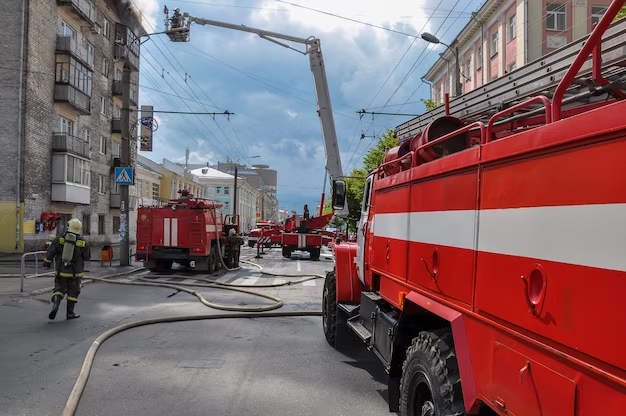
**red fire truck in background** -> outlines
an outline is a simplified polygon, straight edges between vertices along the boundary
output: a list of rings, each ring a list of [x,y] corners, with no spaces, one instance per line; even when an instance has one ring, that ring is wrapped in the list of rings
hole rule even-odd
[[[387,372],[390,410],[405,415],[429,416],[475,414],[570,416],[622,415],[626,413],[626,317],[623,306],[626,289],[626,101],[626,19],[610,24],[626,0],[612,2],[591,35],[572,43],[396,128],[401,145],[388,151],[382,165],[367,177],[357,243],[342,243],[335,248],[336,268],[327,276],[323,293],[323,329],[329,344],[335,345],[345,329],[353,330],[381,360]],[[333,182],[333,207],[344,208],[345,181]]]
[[[333,216],[332,212],[331,214],[323,215],[304,221],[296,214],[288,219],[285,232],[281,234],[282,255],[288,259],[294,251],[301,251],[309,253],[311,260],[316,260],[320,259],[321,247],[325,244],[333,240],[323,233],[323,228],[327,226]]]
[[[174,262],[186,266],[192,266],[195,270],[213,272],[221,267],[219,248],[223,257],[226,246],[225,237],[232,227],[239,233],[239,220],[229,215],[223,218],[220,210],[222,203],[195,197],[183,190],[180,199],[171,200],[163,206],[157,207],[139,207],[137,215],[137,260],[143,262],[145,267],[153,271],[162,271],[169,270]]]
[[[263,240],[261,243],[267,248],[274,246],[280,246],[281,237],[280,236],[284,229],[281,225],[272,221],[260,221],[256,223],[255,228],[251,229],[248,234],[248,243],[249,247],[255,247],[259,240]]]

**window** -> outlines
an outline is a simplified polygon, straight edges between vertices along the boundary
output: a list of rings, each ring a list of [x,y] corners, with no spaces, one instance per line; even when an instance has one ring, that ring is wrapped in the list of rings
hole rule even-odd
[[[59,132],[68,134],[69,135],[74,135],[74,122],[64,117],[59,117]]]
[[[103,214],[99,214],[98,217],[98,235],[104,235],[105,233],[105,217]]]
[[[553,4],[548,4],[546,11],[546,30],[553,30],[566,31],[566,12],[565,5]]]
[[[592,26],[598,23],[608,8],[604,6],[592,6],[591,22]]]
[[[119,234],[120,230],[120,217],[118,216],[113,216],[113,234]]]
[[[87,143],[90,144],[90,131],[89,129],[85,129],[84,132],[84,138]]]
[[[91,218],[89,214],[83,214],[82,222],[83,226],[83,230],[82,234],[85,235],[89,235],[91,234],[90,225],[90,218]]]
[[[481,69],[483,59],[482,46],[480,46],[477,48],[477,52],[476,54],[477,56],[476,61],[476,68],[477,70]]]
[[[87,55],[87,61],[93,68],[94,60],[94,54],[95,56],[94,48],[92,45],[86,42],[85,43]]]
[[[66,23],[67,22],[61,21],[60,35],[64,36],[68,36],[72,38],[72,42],[77,40],[77,32],[70,26]]]
[[[160,185],[156,183],[153,183],[152,186],[152,199],[158,200],[159,199],[160,189]]]
[[[228,186],[224,186],[224,195],[229,195],[229,188]]]
[[[221,195],[221,191],[222,187],[220,186],[216,186],[216,195]]]
[[[114,157],[120,157],[120,144],[115,142],[113,142],[112,145],[112,153]]]
[[[516,15],[514,15],[509,18],[508,31],[509,39],[508,37],[509,42],[515,39],[516,37]]]
[[[511,63],[508,67],[508,71],[510,72],[515,70],[516,68],[516,63]]]
[[[86,186],[90,186],[90,169],[89,162],[69,155],[67,155],[67,167],[66,182],[73,183]]]
[[[122,71],[121,71],[117,68],[115,68],[115,72],[114,77],[115,81],[123,81],[123,75]]]
[[[114,105],[113,110],[113,119],[121,119],[121,107]]]
[[[230,211],[229,206],[229,201],[224,201],[223,204],[223,209],[225,212],[229,212]]]
[[[496,55],[498,52],[498,32],[496,32],[492,34],[491,49],[491,55],[492,57]]]
[[[99,148],[99,152],[104,155],[108,154],[107,153],[107,140],[105,136],[100,136]]]
[[[109,73],[109,63],[107,59],[106,58],[102,58],[101,64],[101,68],[102,74],[106,77],[108,77]]]
[[[71,85],[88,96],[91,96],[92,88],[92,72],[88,68],[77,61],[73,57],[69,57],[66,55],[56,55],[56,68],[55,70],[57,83],[62,83]]]
[[[108,39],[110,39],[110,24],[108,20],[106,19],[104,19],[103,30],[103,35]]]
[[[104,96],[101,96],[100,99],[100,110],[101,114],[107,115],[106,114],[106,100]]]
[[[470,81],[471,77],[471,59],[467,59],[467,60],[465,64],[465,71],[466,81]]]
[[[105,180],[106,180],[104,175],[98,175],[98,193],[101,194],[105,194],[106,192],[106,184]]]

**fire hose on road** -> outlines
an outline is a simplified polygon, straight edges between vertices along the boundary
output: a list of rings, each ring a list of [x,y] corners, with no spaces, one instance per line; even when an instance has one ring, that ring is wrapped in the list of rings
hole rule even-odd
[[[208,283],[187,284],[181,283],[176,284],[152,282],[140,277],[138,281],[118,281],[99,278],[90,278],[90,280],[101,282],[125,285],[169,288],[188,293],[197,297],[201,303],[211,308],[239,313],[175,316],[146,319],[127,323],[113,328],[100,335],[91,345],[86,355],[78,377],[63,410],[62,416],[74,416],[82,394],[84,390],[99,347],[108,339],[117,334],[130,329],[142,326],[164,323],[194,321],[201,320],[286,317],[323,316],[321,311],[267,312],[283,307],[283,302],[280,298],[267,294],[243,288],[252,286],[266,288],[298,284],[306,281],[326,277],[319,274],[280,274],[263,271],[262,265],[243,260],[240,262],[252,265],[259,268],[260,273],[267,275],[285,277],[301,277],[301,279],[282,283],[261,285],[237,285],[212,282],[208,279],[202,278],[193,279],[210,282]],[[276,302],[270,306],[248,307],[225,305],[207,301],[199,292],[183,286],[193,286],[213,288],[234,291],[261,297]],[[220,260],[223,267],[230,271],[238,270],[242,267],[232,269],[226,268],[218,239],[218,251]]]

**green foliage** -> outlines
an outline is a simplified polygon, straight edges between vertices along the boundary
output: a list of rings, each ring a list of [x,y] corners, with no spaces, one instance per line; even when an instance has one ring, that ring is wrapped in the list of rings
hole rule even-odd
[[[614,20],[616,20],[620,19],[624,17],[626,17],[626,6],[623,6],[619,12]]]
[[[425,106],[426,112],[436,109],[438,106],[434,100],[430,99],[420,99],[420,100]]]
[[[393,130],[387,129],[385,133],[377,136],[377,141],[374,147],[369,149],[363,160],[363,168],[354,168],[349,175],[351,178],[346,179],[347,197],[348,208],[350,213],[350,217],[357,221],[360,218],[362,201],[364,193],[365,183],[369,171],[376,169],[382,162],[386,151],[398,145],[399,143],[398,139],[393,137]],[[356,231],[356,221],[350,221],[349,228],[352,232]]]

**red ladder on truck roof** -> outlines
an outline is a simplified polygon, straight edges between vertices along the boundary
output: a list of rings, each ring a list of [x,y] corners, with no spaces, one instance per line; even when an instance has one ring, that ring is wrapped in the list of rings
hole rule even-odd
[[[456,97],[444,105],[423,114],[398,126],[395,132],[400,141],[410,139],[421,133],[428,125],[438,118],[447,115],[453,116],[468,124],[482,122],[486,125],[494,115],[501,112],[507,117],[493,122],[492,131],[512,130],[544,123],[547,119],[551,122],[552,114],[546,114],[546,108],[552,108],[558,104],[559,118],[565,118],[604,105],[612,99],[623,99],[626,95],[626,55],[623,50],[626,39],[626,17],[611,24],[602,37],[602,42],[593,42],[592,56],[585,60],[577,74],[570,73],[571,85],[565,85],[565,90],[560,103],[551,104],[560,82],[564,81],[569,69],[575,61],[579,52],[593,35],[588,35],[463,95]]]

